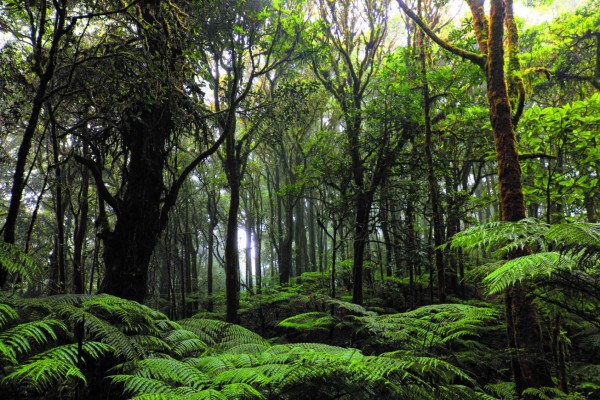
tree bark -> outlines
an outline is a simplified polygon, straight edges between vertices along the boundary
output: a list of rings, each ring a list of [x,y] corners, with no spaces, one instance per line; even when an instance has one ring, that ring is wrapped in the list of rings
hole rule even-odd
[[[3,230],[3,240],[8,243],[14,244],[16,239],[16,229],[18,216],[25,187],[25,172],[27,160],[42,108],[46,99],[48,86],[55,73],[60,40],[65,33],[66,11],[66,1],[56,1],[56,18],[54,22],[53,33],[50,48],[47,54],[47,61],[44,69],[42,57],[45,53],[42,48],[42,39],[46,32],[46,1],[42,1],[40,7],[40,13],[38,31],[31,33],[34,39],[34,70],[39,77],[39,81],[32,103],[32,107],[17,154],[17,160],[12,180],[11,196]],[[8,275],[6,269],[0,263],[0,288],[5,285]]]

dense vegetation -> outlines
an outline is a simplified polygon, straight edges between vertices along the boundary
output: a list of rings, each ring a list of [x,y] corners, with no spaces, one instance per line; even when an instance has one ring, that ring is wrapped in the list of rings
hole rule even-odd
[[[600,3],[596,0],[568,2],[539,0],[513,5],[513,0],[467,0],[458,13],[458,3],[433,0],[236,0],[54,1],[0,2],[0,214],[3,220],[0,245],[0,391],[1,399],[589,399],[600,398],[600,152]]]

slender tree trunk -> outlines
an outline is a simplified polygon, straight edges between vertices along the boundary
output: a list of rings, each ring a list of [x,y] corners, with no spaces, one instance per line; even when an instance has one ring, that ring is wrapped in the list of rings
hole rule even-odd
[[[227,222],[227,229],[225,245],[225,251],[226,317],[227,322],[234,323],[238,323],[239,292],[240,290],[239,273],[239,252],[237,235],[238,231],[238,217],[240,206],[240,193],[241,181],[239,161],[236,156],[235,147],[235,124],[225,142],[227,155],[225,161],[230,193],[230,198]]]
[[[59,145],[56,130],[56,122],[54,118],[53,110],[48,107],[49,114],[51,119],[50,128],[51,132],[52,156],[55,184],[54,190],[55,204],[56,227],[55,248],[55,263],[52,263],[56,271],[51,271],[49,284],[50,290],[50,294],[55,294],[64,293],[66,288],[66,259],[65,254],[66,250],[65,229],[65,210],[66,206],[63,195],[64,179],[62,167],[59,155]]]
[[[419,49],[419,56],[423,86],[422,90],[425,127],[425,153],[427,168],[427,175],[432,213],[433,232],[434,240],[435,263],[438,286],[438,300],[445,303],[446,297],[445,266],[443,252],[440,246],[443,244],[443,225],[438,196],[438,189],[435,175],[432,151],[430,107],[431,107],[428,82],[427,77],[427,67],[424,38],[424,34],[420,29],[417,33],[417,42]]]
[[[73,292],[81,294],[85,292],[84,263],[83,253],[87,231],[89,208],[89,172],[86,167],[81,167],[81,190],[79,196],[79,210],[76,221],[76,227],[74,233],[73,244],[74,242],[73,255]],[[87,148],[84,144],[84,154]]]
[[[313,200],[308,200],[308,212],[307,219],[308,237],[309,245],[308,250],[309,266],[309,270],[313,272],[317,271],[317,245],[315,215],[315,206]]]
[[[254,228],[253,225],[253,215],[249,214],[246,219],[246,244],[245,253],[246,275],[246,283],[248,290],[252,291],[253,287],[253,282],[252,259],[252,232]],[[250,206],[250,201],[248,201],[248,209]]]
[[[15,244],[17,221],[23,194],[26,185],[25,174],[27,159],[29,154],[41,111],[45,101],[49,84],[55,72],[60,41],[65,32],[66,12],[66,0],[54,2],[56,15],[54,22],[52,38],[48,52],[41,48],[46,30],[47,19],[46,14],[46,1],[41,2],[40,9],[39,23],[37,27],[37,32],[32,32],[32,37],[35,37],[34,64],[34,70],[40,79],[32,102],[32,107],[17,154],[17,160],[12,180],[11,193],[8,210],[3,228],[3,240],[8,243]],[[0,263],[0,289],[6,283],[7,271]],[[44,68],[42,56],[47,53],[46,63]]]

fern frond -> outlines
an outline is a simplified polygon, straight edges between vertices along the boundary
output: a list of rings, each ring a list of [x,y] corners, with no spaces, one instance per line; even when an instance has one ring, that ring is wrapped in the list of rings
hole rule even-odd
[[[73,343],[54,347],[44,352],[37,354],[29,359],[27,363],[32,362],[41,361],[45,359],[59,360],[67,364],[71,364],[74,366],[78,363],[79,355],[78,343]],[[96,361],[108,354],[114,352],[113,348],[103,343],[97,342],[86,342],[82,344],[81,351],[81,356],[83,361],[87,361],[92,360]]]
[[[267,341],[259,335],[241,326],[218,320],[202,319],[192,317],[178,321],[182,327],[193,332],[204,342],[211,347],[214,346],[221,350],[226,350],[244,344],[268,345]]]
[[[600,256],[600,224],[582,223],[566,223],[551,226],[546,235],[547,240],[556,245],[561,252],[580,256],[585,259],[590,258],[596,258]]]
[[[59,385],[74,381],[80,381],[85,384],[86,380],[83,374],[73,363],[54,358],[43,358],[20,365],[2,380],[3,384],[25,385],[40,393],[47,391]]]
[[[368,331],[377,338],[381,338],[387,342],[391,341],[401,348],[421,351],[426,349],[431,350],[448,343],[460,341],[467,337],[477,336],[480,331],[490,326],[493,321],[498,319],[500,313],[492,307],[480,307],[464,304],[441,304],[421,307],[408,312],[371,317],[363,317],[359,319]]]
[[[265,396],[251,386],[243,383],[236,383],[232,384],[226,385],[221,388],[221,393],[225,396],[224,399],[249,399],[247,400],[253,399],[260,400],[265,399]],[[202,397],[205,399],[209,399],[209,397]]]
[[[280,327],[292,329],[299,331],[328,331],[331,327],[333,323],[333,318],[329,313],[319,312],[308,312],[306,313],[298,314],[280,321],[278,325]]]
[[[54,319],[45,319],[47,320],[26,322],[10,328],[0,333],[0,342],[14,350],[15,357],[19,357],[32,352],[32,345],[36,345],[41,347],[45,345],[51,340],[58,340],[56,330],[66,330],[66,326],[62,321]]]
[[[558,269],[571,269],[574,263],[571,258],[566,255],[562,255],[557,252],[547,252],[543,253],[536,253],[515,258],[505,262],[498,268],[485,277],[482,281],[486,284],[489,294],[499,293],[521,281],[534,279],[540,275],[549,276]]]
[[[185,386],[197,389],[204,387],[209,383],[208,377],[203,373],[188,364],[174,359],[156,358],[148,358],[141,360],[132,362],[134,370],[134,375],[159,380],[173,386]]]
[[[0,329],[4,328],[6,326],[19,318],[19,315],[14,308],[7,304],[4,304],[0,303]]]
[[[367,310],[362,306],[357,304],[336,299],[331,299],[326,302],[329,304],[333,304],[339,309],[346,311],[348,314],[362,316],[374,316],[378,314],[374,312]]]
[[[162,394],[173,393],[174,388],[157,379],[132,375],[112,375],[107,378],[114,384],[119,384],[123,385],[124,393],[129,395]]]
[[[30,283],[34,282],[35,278],[43,273],[42,269],[37,264],[28,254],[22,251],[17,246],[0,240],[0,263],[9,273],[20,275],[26,282]]]
[[[472,227],[464,230],[455,235],[452,239],[451,248],[461,248],[469,252],[477,250],[482,250],[488,252],[494,252],[494,257],[501,258],[508,253],[518,249],[528,248],[543,251],[547,251],[547,242],[544,236],[550,226],[535,219],[528,218],[515,222],[493,222]]]

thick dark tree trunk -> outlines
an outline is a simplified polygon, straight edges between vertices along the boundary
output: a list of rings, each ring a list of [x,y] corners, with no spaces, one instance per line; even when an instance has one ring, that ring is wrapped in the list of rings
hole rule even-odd
[[[172,123],[169,106],[158,106],[141,107],[139,120],[130,122],[128,134],[125,136],[130,155],[127,187],[119,205],[118,215],[114,230],[104,237],[104,259],[106,267],[106,274],[101,288],[102,292],[141,302],[145,300],[147,289],[147,273],[151,257],[161,231],[159,222],[161,200],[164,185],[163,174],[167,153],[164,148],[166,139],[169,137]]]
[[[352,272],[353,280],[353,293],[352,302],[356,304],[363,304],[363,288],[365,247],[369,240],[369,220],[372,202],[373,197],[371,193],[366,193],[360,192],[356,198],[356,207],[355,226],[353,246],[353,268]]]

